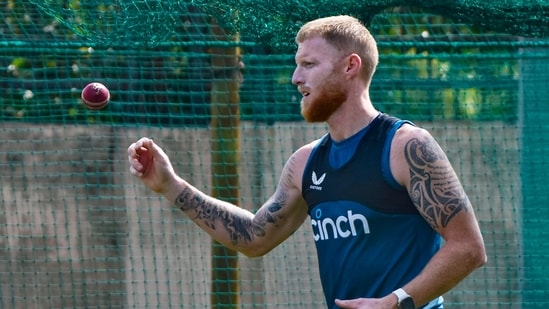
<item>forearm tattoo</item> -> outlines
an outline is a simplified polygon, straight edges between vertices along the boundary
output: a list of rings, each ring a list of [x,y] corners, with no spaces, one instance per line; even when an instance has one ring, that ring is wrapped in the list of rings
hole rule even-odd
[[[216,205],[211,201],[206,200],[203,196],[194,192],[189,188],[185,188],[179,195],[174,203],[183,211],[194,211],[194,215],[193,220],[202,222],[204,224],[208,227],[214,230],[216,229],[216,222],[221,221],[229,233],[232,244],[236,244],[240,241],[249,241],[253,238],[252,229],[250,222],[240,217],[234,215],[229,212],[224,210]]]
[[[189,188],[185,188],[179,195],[174,203],[184,212],[190,211],[194,211],[193,220],[201,222],[211,229],[215,230],[216,226],[219,222],[225,227],[229,234],[232,245],[237,245],[242,242],[250,242],[256,236],[265,236],[264,226],[268,223],[275,223],[277,219],[274,213],[281,209],[281,197],[274,199],[273,203],[267,207],[267,211],[261,213],[256,216],[255,220],[240,216],[230,211],[215,204],[214,200],[208,200],[201,195],[194,192]],[[277,196],[282,196],[278,193]]]
[[[410,187],[409,192],[413,202],[429,223],[434,228],[445,227],[456,214],[463,210],[467,212],[467,207],[468,199],[460,183],[444,153],[434,140],[427,138],[422,140],[415,138],[409,141],[405,147],[405,156],[410,169]]]

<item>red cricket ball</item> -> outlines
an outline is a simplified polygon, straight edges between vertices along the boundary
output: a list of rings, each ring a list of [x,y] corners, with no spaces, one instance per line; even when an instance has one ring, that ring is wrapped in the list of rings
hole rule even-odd
[[[81,95],[82,100],[87,107],[91,109],[101,109],[105,107],[109,103],[110,97],[110,93],[107,87],[101,83],[95,82],[90,83],[83,88]]]

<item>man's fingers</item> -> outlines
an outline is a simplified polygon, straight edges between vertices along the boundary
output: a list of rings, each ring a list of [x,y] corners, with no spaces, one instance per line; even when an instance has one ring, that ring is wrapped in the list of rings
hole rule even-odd
[[[134,176],[140,177],[144,174],[143,173],[138,171],[135,167],[131,165],[130,168],[130,173]]]
[[[337,299],[336,298],[335,303],[339,308],[346,309],[351,309],[358,308],[358,305],[355,300],[341,300]]]
[[[136,142],[132,144],[128,147],[128,159],[130,166],[130,173],[135,176],[142,176],[147,164],[152,151],[155,151],[153,141],[148,138],[141,138]]]
[[[139,160],[138,156],[130,154],[128,157],[128,159],[130,166],[130,171],[132,175],[137,176],[142,176],[143,174],[144,167],[142,163]]]

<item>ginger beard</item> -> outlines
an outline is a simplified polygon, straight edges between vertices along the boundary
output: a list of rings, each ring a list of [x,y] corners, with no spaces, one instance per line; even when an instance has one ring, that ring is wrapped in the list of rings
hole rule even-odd
[[[310,93],[311,98],[305,97],[301,99],[301,113],[305,120],[312,123],[315,122],[326,122],[332,114],[347,100],[347,94],[343,87],[334,79],[326,78],[324,86],[320,87],[320,91],[316,92],[313,97]],[[311,102],[304,102],[309,98]]]

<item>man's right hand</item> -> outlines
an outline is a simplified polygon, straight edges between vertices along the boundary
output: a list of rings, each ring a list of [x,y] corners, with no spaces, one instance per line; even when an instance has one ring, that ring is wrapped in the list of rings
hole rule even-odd
[[[153,140],[149,138],[144,137],[129,146],[128,151],[128,158],[130,166],[130,170],[131,174],[137,177],[148,187],[152,190],[163,195],[168,188],[169,184],[177,178],[168,156],[159,146],[155,144]]]

